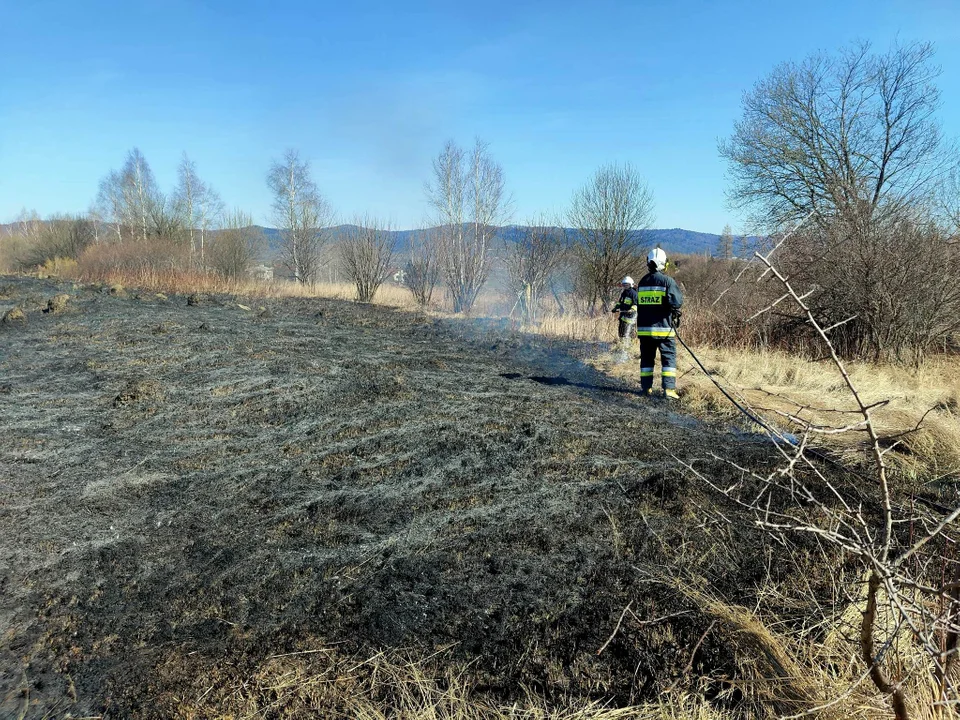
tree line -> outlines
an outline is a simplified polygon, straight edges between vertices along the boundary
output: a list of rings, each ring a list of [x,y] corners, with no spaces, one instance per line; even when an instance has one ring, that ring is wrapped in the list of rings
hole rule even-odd
[[[629,165],[604,165],[574,197],[568,214],[550,221],[543,215],[518,228],[506,249],[498,245],[501,228],[511,219],[512,205],[502,166],[494,159],[487,144],[479,139],[468,150],[449,140],[433,160],[431,177],[424,183],[429,227],[416,232],[402,270],[403,281],[419,304],[433,303],[437,286],[444,286],[455,313],[470,313],[489,278],[495,253],[500,257],[525,318],[533,320],[548,286],[563,309],[556,283],[562,275],[592,310],[609,302],[622,275],[633,271],[644,255],[642,232],[653,219],[653,198],[638,171]],[[227,210],[217,191],[199,176],[194,162],[184,153],[172,192],[162,192],[142,151],[133,147],[120,169],[107,172],[89,212],[82,216],[54,216],[43,222],[36,216],[23,216],[19,223],[21,235],[35,240],[21,260],[25,266],[40,265],[53,258],[77,258],[90,246],[106,244],[126,246],[144,256],[156,257],[146,249],[164,246],[177,256],[180,267],[215,271],[226,277],[242,277],[250,266],[264,257],[265,240],[248,212]],[[372,216],[360,216],[332,243],[337,214],[314,180],[309,163],[293,148],[271,164],[265,180],[272,197],[271,218],[279,233],[277,260],[297,283],[315,284],[332,262],[355,287],[358,301],[371,301],[397,259],[389,223]],[[581,240],[575,240],[563,226],[564,222],[573,223]]]

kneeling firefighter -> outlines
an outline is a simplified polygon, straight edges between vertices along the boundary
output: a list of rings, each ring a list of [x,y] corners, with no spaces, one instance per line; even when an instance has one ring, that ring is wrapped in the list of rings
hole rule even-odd
[[[618,330],[619,344],[622,350],[628,350],[632,339],[632,332],[637,322],[637,312],[638,298],[637,291],[634,287],[634,280],[629,276],[625,276],[621,282],[622,290],[619,300],[612,310],[613,313],[619,313],[619,321]]]
[[[652,395],[652,390],[657,351],[660,352],[662,384],[666,398],[679,399],[676,389],[676,327],[679,323],[680,311],[683,301],[681,292],[676,282],[664,273],[667,263],[666,253],[660,248],[655,248],[649,252],[647,259],[649,272],[640,280],[637,288],[638,306],[637,329],[641,353],[640,364],[640,387],[645,394]]]

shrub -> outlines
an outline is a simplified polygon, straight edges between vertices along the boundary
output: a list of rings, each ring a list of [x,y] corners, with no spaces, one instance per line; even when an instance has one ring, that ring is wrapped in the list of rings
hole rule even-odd
[[[37,239],[21,258],[21,266],[26,267],[44,266],[46,262],[58,259],[75,259],[89,246],[94,243],[96,235],[93,223],[81,216],[54,215],[39,226]]]
[[[24,259],[31,253],[35,241],[23,235],[16,234],[14,235],[0,236],[0,272],[7,273],[18,271],[25,267]]]
[[[830,337],[836,348],[845,356],[887,361],[919,361],[932,347],[945,344],[960,328],[960,248],[941,228],[903,213],[896,217],[859,223],[833,222],[802,233],[783,248],[781,263],[793,286],[800,292],[813,291],[807,302],[823,327],[834,326]]]
[[[142,282],[147,281],[159,275],[174,275],[188,272],[191,266],[189,247],[170,241],[156,239],[145,241],[130,241],[122,243],[103,243],[88,247],[78,258],[79,272],[84,279],[90,280],[109,281],[116,275],[122,275]]]

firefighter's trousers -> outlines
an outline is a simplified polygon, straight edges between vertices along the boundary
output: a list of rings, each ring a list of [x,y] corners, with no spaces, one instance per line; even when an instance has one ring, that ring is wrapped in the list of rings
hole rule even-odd
[[[674,337],[659,337],[639,336],[640,350],[640,385],[642,390],[651,389],[653,385],[657,351],[660,353],[662,385],[663,389],[676,389],[676,341]]]
[[[618,328],[618,334],[621,345],[626,348],[630,346],[632,339],[636,332],[636,327],[637,319],[636,315],[628,316],[621,314],[619,319]]]

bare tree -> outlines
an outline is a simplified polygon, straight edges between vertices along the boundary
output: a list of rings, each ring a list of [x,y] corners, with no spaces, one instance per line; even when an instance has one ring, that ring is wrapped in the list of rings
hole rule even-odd
[[[353,225],[348,228],[346,235],[337,246],[339,266],[349,281],[355,285],[357,292],[357,300],[361,302],[371,302],[379,288],[385,279],[393,258],[394,244],[393,234],[389,226],[374,218],[365,217],[356,219]]]
[[[95,223],[86,216],[81,214],[75,215],[55,216],[59,239],[56,256],[77,259],[87,247],[94,244],[96,235]]]
[[[541,297],[551,281],[569,260],[569,247],[565,230],[556,223],[548,221],[544,216],[529,221],[526,225],[515,228],[515,235],[512,243],[508,243],[506,253],[506,265],[511,291],[517,296],[525,322],[535,322]]]
[[[112,171],[100,181],[98,194],[95,203],[98,216],[109,225],[118,242],[122,242],[123,236],[125,215],[124,208],[124,198],[120,173]]]
[[[935,115],[940,97],[934,82],[939,70],[931,64],[933,51],[929,44],[898,45],[883,55],[873,55],[868,44],[859,44],[835,56],[818,54],[798,64],[784,63],[744,97],[744,112],[731,138],[719,146],[735,182],[729,194],[732,204],[753,212],[767,228],[803,217],[811,218],[797,242],[786,247],[780,260],[786,272],[813,289],[808,303],[825,326],[847,320],[832,340],[843,354],[898,360],[921,353],[930,342],[918,342],[913,321],[918,299],[935,308],[942,292],[893,294],[899,280],[912,268],[936,267],[951,286],[960,283],[953,261],[945,257],[939,233],[927,234],[935,240],[929,266],[925,261],[930,247],[903,240],[921,241],[916,231],[932,220],[933,195],[957,162],[956,154],[945,144]]]
[[[598,304],[607,305],[618,291],[617,284],[622,277],[644,266],[645,243],[642,230],[648,229],[653,219],[653,195],[636,170],[630,165],[611,164],[600,168],[589,182],[574,194],[567,220],[577,232],[576,247],[579,258],[579,283],[591,309],[595,309]]]
[[[453,141],[448,141],[433,163],[433,180],[425,186],[428,201],[435,211],[440,231],[441,264],[445,282],[453,300],[453,312],[470,312],[480,292],[488,277],[490,268],[490,248],[499,226],[505,221],[509,211],[509,201],[505,194],[505,186],[502,168],[490,156],[487,144],[477,138],[469,155]]]
[[[794,221],[813,211],[818,218],[842,217],[868,223],[879,210],[891,213],[925,195],[956,161],[944,148],[939,124],[934,116],[941,96],[934,82],[940,70],[931,64],[933,49],[930,44],[899,45],[883,55],[872,55],[869,44],[858,44],[835,56],[816,54],[799,64],[783,63],[744,96],[743,118],[736,124],[733,136],[720,144],[720,153],[727,161],[734,183],[728,197],[735,206],[754,211],[767,227]]]
[[[718,256],[724,259],[728,260],[732,258],[734,254],[734,241],[732,229],[729,224],[724,226],[723,230],[719,239],[717,248]]]
[[[119,177],[122,200],[121,210],[124,224],[135,228],[141,240],[146,241],[154,228],[153,221],[157,212],[157,207],[162,201],[153,173],[139,148],[134,148],[129,152]]]
[[[416,302],[422,307],[430,304],[440,277],[440,265],[439,228],[414,231],[410,241],[409,258],[403,270],[403,283],[412,293]]]
[[[781,249],[780,265],[798,283],[805,283],[812,291],[806,301],[825,327],[844,321],[832,335],[832,343],[844,357],[868,357],[875,360],[921,363],[928,351],[960,329],[960,248],[952,244],[947,230],[918,212],[874,221],[866,232],[837,217],[829,223],[818,223],[799,231],[790,247]],[[794,317],[794,328],[805,322],[804,315],[782,313],[779,318],[785,323]]]
[[[187,243],[189,239],[187,219],[174,199],[170,198],[158,190],[154,195],[149,214],[150,230],[153,236],[178,243]]]
[[[145,241],[149,236],[169,232],[167,221],[170,214],[147,161],[138,148],[133,148],[128,154],[123,167],[120,171],[110,171],[100,182],[96,205],[98,213],[112,227],[118,241],[122,241],[127,237],[135,237]]]
[[[34,211],[23,208],[11,226],[4,228],[4,232],[0,236],[0,267],[5,271],[22,270],[30,265],[30,257],[39,243],[43,233],[44,224],[39,215]]]
[[[261,259],[263,253],[265,241],[262,231],[254,223],[253,216],[240,210],[235,210],[225,216],[223,227],[211,235],[207,256],[211,267],[223,277],[236,280],[246,277],[251,267]]]
[[[332,209],[320,193],[310,174],[309,163],[300,159],[297,150],[287,150],[282,161],[273,163],[267,178],[267,183],[274,196],[273,208],[274,220],[281,232],[281,249],[284,262],[293,273],[297,281],[303,283],[312,283],[318,280],[322,259],[322,250],[328,239],[325,229],[332,220]]]
[[[34,210],[29,211],[23,208],[16,218],[16,223],[19,236],[31,241],[36,242],[42,234],[43,230],[43,222],[38,213]]]
[[[174,194],[174,200],[177,215],[182,217],[186,234],[189,240],[191,254],[202,264],[204,260],[207,235],[223,211],[223,203],[216,191],[198,176],[195,163],[184,153],[178,169],[178,184]],[[236,211],[226,223],[229,224],[236,219]]]
[[[224,213],[225,206],[219,194],[209,184],[203,184],[202,191],[198,196],[194,209],[193,220],[190,226],[198,231],[199,246],[198,251],[200,263],[204,263],[206,239],[209,233],[219,224]]]
[[[960,242],[960,168],[957,168],[946,180],[941,186],[938,195],[938,209],[943,219],[944,224],[952,238],[951,242],[956,243]]]
[[[190,245],[191,256],[197,254],[198,248],[196,233],[196,211],[199,204],[198,197],[203,191],[203,184],[196,172],[196,165],[184,152],[178,170],[178,184],[174,194],[174,200],[179,212],[184,219],[186,230]]]
[[[94,200],[90,204],[86,213],[86,218],[91,224],[93,235],[94,244],[100,244],[105,227],[105,222],[98,203]]]

